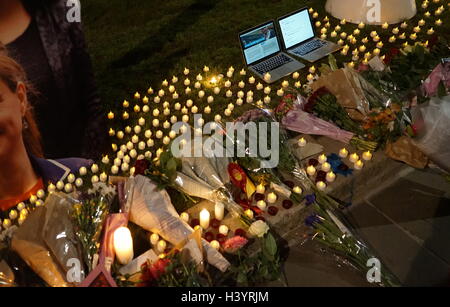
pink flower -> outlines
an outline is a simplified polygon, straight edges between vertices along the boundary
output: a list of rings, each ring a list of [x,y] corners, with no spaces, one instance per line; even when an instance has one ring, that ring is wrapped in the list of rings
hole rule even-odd
[[[234,253],[238,251],[240,249],[247,244],[248,240],[246,238],[239,236],[235,236],[225,241],[223,245],[224,250],[228,253]]]

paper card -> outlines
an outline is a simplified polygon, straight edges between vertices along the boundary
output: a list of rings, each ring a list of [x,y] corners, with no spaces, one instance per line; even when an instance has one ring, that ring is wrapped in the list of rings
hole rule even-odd
[[[131,275],[141,270],[141,268],[142,264],[143,264],[149,260],[152,263],[158,260],[158,258],[154,251],[151,249],[149,250],[138,257],[125,266],[124,266],[118,271],[122,274],[124,275],[128,274]]]

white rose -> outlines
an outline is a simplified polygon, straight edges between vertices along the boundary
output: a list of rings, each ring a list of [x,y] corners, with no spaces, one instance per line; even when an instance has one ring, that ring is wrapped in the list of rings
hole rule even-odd
[[[269,228],[269,227],[264,221],[260,220],[257,221],[251,224],[248,230],[251,235],[254,236],[258,237],[262,237],[268,232]]]

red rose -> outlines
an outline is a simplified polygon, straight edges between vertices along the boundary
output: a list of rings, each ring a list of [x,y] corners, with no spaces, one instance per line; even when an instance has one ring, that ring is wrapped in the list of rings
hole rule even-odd
[[[146,159],[136,160],[134,167],[135,167],[135,171],[134,174],[137,175],[144,175],[146,170],[149,168],[150,164],[150,162]]]

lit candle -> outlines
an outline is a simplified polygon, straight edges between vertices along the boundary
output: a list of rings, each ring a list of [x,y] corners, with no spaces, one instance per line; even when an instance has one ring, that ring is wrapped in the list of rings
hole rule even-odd
[[[419,26],[424,26],[426,23],[424,19],[421,19],[418,23]]]
[[[252,75],[248,80],[250,84],[254,84],[256,80]]]
[[[279,89],[277,92],[277,95],[281,97],[282,95],[283,97],[284,93],[283,89]]]
[[[132,237],[130,231],[127,227],[120,227],[115,230],[113,237],[114,249],[118,261],[123,265],[128,264],[133,258],[133,242]]]
[[[389,25],[386,21],[382,26],[383,29],[388,29],[389,27]]]
[[[430,35],[434,34],[434,29],[432,28],[430,28],[427,32],[428,35]]]
[[[344,148],[342,148],[339,152],[339,157],[344,158],[346,158],[348,155],[348,151]]]
[[[225,225],[221,225],[219,228],[219,233],[226,236],[227,234],[228,236],[229,228]]]
[[[265,211],[267,207],[266,202],[263,200],[261,200],[257,202],[257,206],[260,210]]]
[[[316,172],[316,168],[312,165],[311,165],[307,167],[307,171],[308,175],[313,176],[314,176]]]
[[[301,187],[297,186],[296,185],[293,189],[293,192],[297,194],[302,194],[303,191],[302,191]]]
[[[189,74],[189,69],[185,68],[183,72],[186,76],[187,75]]]
[[[256,188],[256,192],[262,194],[266,193],[265,192],[265,185],[264,187],[263,183],[260,183]]]
[[[350,159],[349,157],[350,162],[354,163],[358,161],[359,160],[359,156],[355,153],[354,152],[351,156],[350,154]]]
[[[274,192],[270,192],[272,193],[269,193],[267,197],[267,201],[272,204],[276,202],[277,200],[277,196]]]
[[[326,178],[327,182],[334,182],[336,178],[336,176],[332,171],[327,173]]]
[[[364,164],[361,160],[359,160],[354,164],[354,168],[357,170],[361,170],[363,168]]]
[[[323,154],[319,156],[318,159],[319,163],[322,164],[326,162],[327,160],[327,158],[325,154]]]
[[[326,162],[324,162],[321,167],[321,170],[327,172],[331,169],[331,167],[330,163]]]
[[[287,88],[289,86],[289,82],[286,80],[282,82],[282,86],[283,88]]]
[[[254,218],[254,214],[252,210],[250,209],[246,209],[248,210],[244,210],[246,211],[244,212],[246,216],[250,219],[253,219]]]
[[[438,26],[441,26],[442,25],[442,21],[443,20],[440,19],[436,20],[435,24]]]
[[[316,183],[316,187],[320,190],[322,191],[326,189],[326,185],[323,181],[319,181]]]
[[[314,80],[314,76],[312,74],[308,74],[307,79],[309,81],[310,81]]]
[[[306,146],[307,143],[305,139],[303,137],[298,140],[298,145],[299,147],[303,147]]]
[[[207,209],[203,209],[200,213],[200,225],[203,229],[207,230],[205,229],[209,228],[210,218],[210,214],[208,210]]]
[[[150,236],[150,241],[153,246],[156,246],[159,240],[159,238],[160,238],[158,234],[154,233]]]
[[[269,82],[270,82],[271,78],[271,77],[270,73],[266,73],[264,76],[264,81]]]
[[[229,87],[231,86],[231,83],[228,79],[224,84],[224,86],[228,88]]]
[[[157,244],[157,250],[160,252],[164,252],[167,246],[167,245],[166,241],[162,240],[159,240]]]
[[[292,75],[293,79],[298,79],[300,75],[298,72],[294,72]]]
[[[364,152],[362,156],[365,161],[369,161],[371,160],[373,155],[372,154],[370,151],[365,151],[367,152]]]
[[[211,247],[212,247],[217,250],[221,249],[220,248],[220,243],[216,240],[212,240],[210,243]]]

